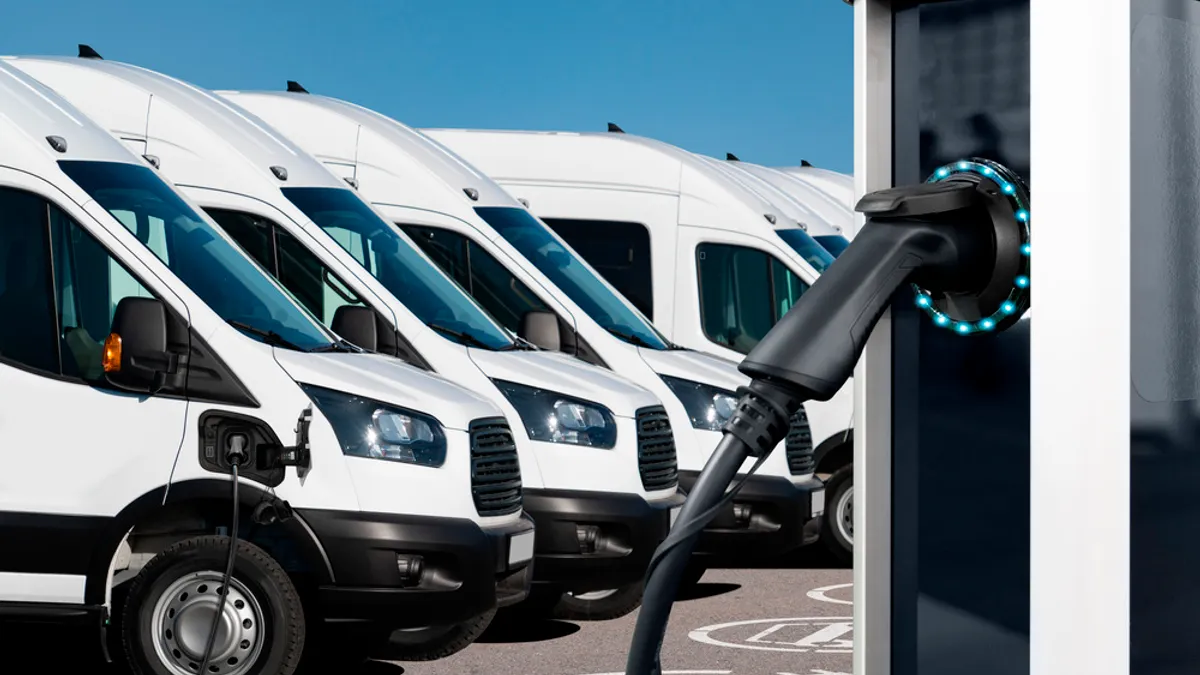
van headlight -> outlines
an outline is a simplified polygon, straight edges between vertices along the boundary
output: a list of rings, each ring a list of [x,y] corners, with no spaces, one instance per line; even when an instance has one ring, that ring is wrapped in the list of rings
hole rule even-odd
[[[582,400],[551,391],[499,380],[494,380],[496,385],[517,411],[531,440],[608,449],[615,447],[617,434],[615,417],[608,409],[598,404]]]
[[[382,459],[432,467],[441,467],[446,459],[447,443],[443,427],[434,417],[363,397],[307,384],[300,384],[302,389],[329,421],[345,455]]]
[[[689,416],[693,427],[697,429],[720,431],[733,414],[739,401],[736,393],[705,384],[683,379],[659,375],[681,402]]]

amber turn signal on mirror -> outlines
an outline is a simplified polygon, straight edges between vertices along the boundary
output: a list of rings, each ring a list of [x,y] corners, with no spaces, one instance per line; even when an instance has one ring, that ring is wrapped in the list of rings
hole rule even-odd
[[[112,333],[105,339],[102,361],[102,365],[104,373],[112,373],[119,372],[121,368],[122,341],[120,336],[116,333]]]

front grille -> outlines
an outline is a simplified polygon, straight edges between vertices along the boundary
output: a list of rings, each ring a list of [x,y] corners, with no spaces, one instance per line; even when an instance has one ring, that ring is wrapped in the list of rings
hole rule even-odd
[[[812,435],[805,409],[802,405],[790,419],[789,431],[785,441],[786,455],[789,470],[792,475],[800,475],[812,473],[814,469],[814,452]]]
[[[674,439],[669,419],[665,410],[661,405],[638,410],[636,414],[639,471],[644,489],[648,491],[654,491],[672,488],[678,483],[677,459]]]
[[[470,425],[471,481],[474,501],[478,514],[485,517],[505,515],[519,511],[522,506],[522,487],[519,462],[515,444],[508,422],[503,417],[474,420]]]

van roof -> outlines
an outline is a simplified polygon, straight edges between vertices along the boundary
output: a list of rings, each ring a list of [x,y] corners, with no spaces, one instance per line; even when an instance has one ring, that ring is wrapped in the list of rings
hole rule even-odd
[[[852,175],[812,166],[793,166],[776,168],[781,172],[792,176],[814,187],[827,193],[834,198],[844,203],[852,209],[854,205],[854,181]]]
[[[734,161],[726,163],[733,169],[747,176],[772,194],[779,195],[821,216],[821,220],[837,228],[837,232],[809,232],[815,236],[827,234],[842,234],[849,237],[854,229],[854,211],[843,199],[800,177],[777,169],[742,161]]]
[[[221,91],[221,95],[267,120],[277,129],[296,141],[331,168],[372,184],[362,188],[373,193],[372,201],[446,210],[470,209],[476,206],[520,206],[515,199],[489,177],[444,146],[418,131],[380,113],[343,100],[309,93],[278,91]]]
[[[61,93],[66,98],[89,110],[94,121],[135,149],[160,158],[162,165],[177,185],[198,185],[243,193],[292,185],[346,187],[318,162],[272,129],[266,123],[213,93],[177,79],[144,68],[113,61],[83,58],[39,57],[12,57],[8,62]],[[276,177],[271,167],[284,167],[287,178],[285,183]]]
[[[137,163],[138,159],[101,127],[54,91],[13,66],[10,57],[0,57],[0,102],[0,134],[5,140],[0,146],[0,163],[39,173],[59,160],[83,160]]]
[[[835,235],[841,232],[841,226],[834,222],[805,202],[781,190],[744,169],[739,161],[721,160],[701,155],[701,158],[727,174],[729,179],[740,183],[747,189],[760,195],[761,199],[773,205],[784,217],[778,219],[774,226],[775,230],[792,229],[798,226],[807,231],[810,236]]]
[[[694,203],[723,208],[747,208],[760,215],[779,216],[776,208],[693,153],[661,141],[626,133],[455,129],[421,129],[428,135],[460,153],[502,185],[519,185],[523,183],[578,185],[677,195]]]

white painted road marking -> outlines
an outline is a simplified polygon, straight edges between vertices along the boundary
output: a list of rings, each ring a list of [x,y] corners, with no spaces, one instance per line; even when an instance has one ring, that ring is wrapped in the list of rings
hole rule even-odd
[[[828,586],[811,590],[807,592],[807,596],[812,599],[833,604],[848,605],[853,605],[853,601],[829,597],[827,594],[832,591],[851,588],[854,587],[852,583],[841,584]]]
[[[853,630],[853,617],[807,617],[800,618],[766,619],[732,622],[714,625],[692,630],[688,637],[695,641],[716,646],[753,650],[810,653],[853,653],[853,641],[849,636]],[[764,625],[764,629],[755,632],[749,637],[739,637],[749,631],[735,629]],[[721,640],[713,633],[724,633]]]

